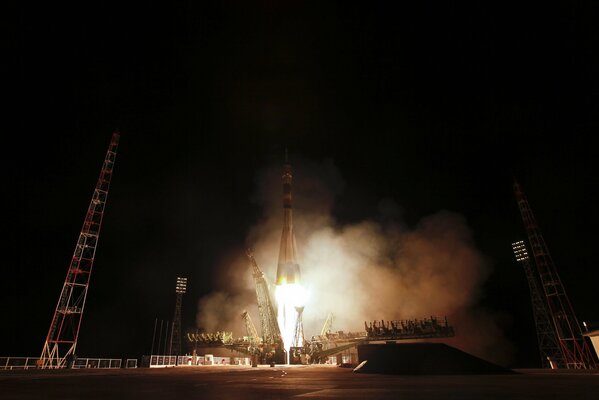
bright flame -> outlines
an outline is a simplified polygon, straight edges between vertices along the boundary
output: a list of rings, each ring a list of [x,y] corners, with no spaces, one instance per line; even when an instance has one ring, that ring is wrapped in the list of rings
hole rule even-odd
[[[294,338],[297,321],[297,312],[296,307],[302,307],[305,305],[308,295],[307,291],[299,284],[284,284],[276,286],[275,295],[278,307],[278,321],[284,346],[288,355]],[[299,345],[303,345],[303,343],[299,343]]]
[[[276,286],[276,290],[275,297],[276,295],[277,305],[282,303],[291,305],[293,307],[297,307],[304,306],[306,302],[307,298],[307,291],[299,284],[285,284]]]

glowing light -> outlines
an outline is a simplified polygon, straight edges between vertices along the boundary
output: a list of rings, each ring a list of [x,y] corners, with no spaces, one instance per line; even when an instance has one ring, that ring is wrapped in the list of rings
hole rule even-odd
[[[285,284],[276,286],[276,291],[275,296],[278,304],[288,304],[294,307],[304,306],[307,299],[307,291],[299,284]]]
[[[303,307],[305,304],[308,297],[308,292],[299,284],[284,284],[276,286],[275,295],[278,307],[278,321],[284,346],[288,355],[294,338],[297,321],[297,312],[296,307]],[[304,343],[299,343],[300,347]]]

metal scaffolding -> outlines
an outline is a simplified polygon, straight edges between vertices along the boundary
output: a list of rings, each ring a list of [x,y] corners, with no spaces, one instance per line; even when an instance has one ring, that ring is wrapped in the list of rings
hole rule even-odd
[[[182,300],[183,296],[186,292],[187,288],[187,278],[183,277],[177,277],[175,290],[176,292],[176,300],[171,336],[171,342],[170,346],[169,355],[174,355],[176,356],[181,355],[181,318]]]
[[[527,200],[519,184],[514,181],[514,191],[531,247],[552,321],[565,361],[566,367],[574,369],[586,369],[595,368],[596,364],[589,346],[582,335],[582,331],[551,256],[540,229]]]
[[[277,311],[274,303],[273,303],[269,286],[253,255],[252,249],[248,249],[246,253],[249,260],[252,273],[255,283],[261,330],[261,343],[258,348],[254,347],[249,349],[249,353],[252,354],[259,352],[261,355],[261,362],[273,362],[282,363],[285,357],[283,343],[278,322],[276,316]]]
[[[106,203],[120,136],[116,131],[112,136],[97,183],[84,220],[58,301],[40,357],[40,367],[45,368],[62,368],[67,366],[67,360],[74,359],[90,278]]]
[[[519,241],[512,244],[516,260],[523,267],[529,286],[534,320],[537,333],[537,339],[542,366],[550,368],[565,368],[566,366],[564,357],[548,311],[546,301],[542,295],[538,280],[533,271],[533,266],[529,257],[524,241]]]

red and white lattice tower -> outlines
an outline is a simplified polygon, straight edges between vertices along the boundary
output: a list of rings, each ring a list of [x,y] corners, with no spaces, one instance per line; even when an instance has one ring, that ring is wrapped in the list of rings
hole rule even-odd
[[[545,297],[534,268],[534,264],[530,258],[524,241],[519,241],[512,244],[515,257],[518,263],[522,264],[529,286],[533,315],[536,329],[539,352],[541,359],[541,365],[545,367],[556,368],[565,368],[566,365],[562,350],[548,309]]]
[[[580,369],[588,369],[596,367],[592,352],[582,333],[580,326],[548,249],[528,202],[519,184],[514,181],[514,190],[516,198],[528,236],[529,240],[548,308],[564,359],[567,368]]]
[[[40,358],[40,367],[45,368],[64,368],[68,360],[74,357],[90,279],[101,226],[119,140],[119,133],[115,132],[112,137],[82,228],[67,273]]]

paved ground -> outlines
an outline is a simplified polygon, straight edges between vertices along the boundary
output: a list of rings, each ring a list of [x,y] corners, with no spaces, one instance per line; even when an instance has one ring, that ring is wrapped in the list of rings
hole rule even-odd
[[[599,371],[582,373],[523,370],[513,375],[447,376],[403,376],[362,374],[354,373],[349,369],[332,366],[262,366],[255,368],[240,366],[205,366],[162,369],[77,370],[43,371],[0,371],[0,400],[23,399],[87,399],[148,399],[258,399],[262,400],[295,398],[300,399],[441,399],[445,400],[460,399],[599,399]]]

